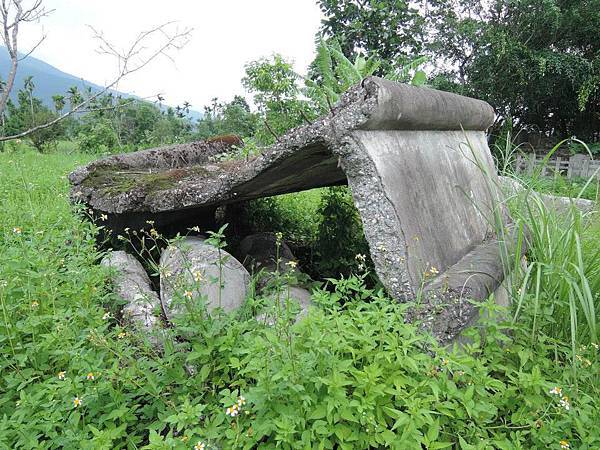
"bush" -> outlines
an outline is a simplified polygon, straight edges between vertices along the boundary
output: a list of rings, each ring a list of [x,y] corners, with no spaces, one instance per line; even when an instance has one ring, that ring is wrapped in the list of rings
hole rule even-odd
[[[38,126],[47,124],[58,117],[58,114],[52,111],[44,105],[40,99],[33,97],[32,92],[21,90],[17,93],[18,101],[15,105],[12,100],[8,101],[7,106],[6,117],[2,124],[4,135],[17,135]],[[62,121],[50,126],[39,130],[29,134],[27,137],[35,148],[41,152],[56,146],[58,140],[65,136],[65,125]]]
[[[591,153],[592,156],[597,157],[600,153],[600,142],[597,142],[585,145],[584,144],[574,141],[569,143],[568,149],[571,154],[575,154],[580,153],[588,155]]]
[[[58,123],[49,127],[31,133],[28,137],[31,141],[33,146],[39,151],[42,152],[57,146],[59,140],[65,136],[65,128],[63,122],[58,122]],[[48,109],[44,108],[36,111],[34,117],[34,126],[43,125],[57,118],[57,115]]]
[[[353,268],[357,267],[356,255],[367,255],[367,266],[372,266],[369,256],[368,246],[362,228],[361,220],[352,200],[350,190],[344,186],[339,187],[325,188],[256,200],[250,203],[243,216],[244,228],[252,232],[266,231],[275,232],[282,232],[284,237],[292,246],[304,263],[303,269],[317,279],[332,277],[348,276]]]
[[[318,212],[320,218],[318,228],[316,240],[314,244],[315,265],[318,273],[325,277],[349,276],[356,263],[356,254],[369,255],[369,249],[364,234],[360,217],[353,202],[350,191],[347,187],[334,187],[326,190],[322,197]]]
[[[87,153],[108,153],[118,146],[118,136],[109,120],[99,120],[97,121],[91,122],[81,127],[77,135],[77,140],[80,151]]]

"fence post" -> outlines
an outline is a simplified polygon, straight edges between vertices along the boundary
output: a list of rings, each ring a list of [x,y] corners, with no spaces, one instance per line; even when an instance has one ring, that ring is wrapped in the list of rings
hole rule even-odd
[[[587,158],[583,160],[583,165],[582,172],[584,172],[580,175],[585,178],[588,178],[590,174],[589,167],[590,169],[590,160]]]
[[[569,162],[569,178],[581,176],[585,176],[584,172],[586,161],[589,161],[585,155],[577,154],[570,157]]]
[[[533,174],[535,163],[535,154],[529,156],[528,161],[527,170],[527,174],[531,176]]]

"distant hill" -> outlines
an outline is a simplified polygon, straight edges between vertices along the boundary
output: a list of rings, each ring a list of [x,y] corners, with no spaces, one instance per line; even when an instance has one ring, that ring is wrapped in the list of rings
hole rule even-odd
[[[66,73],[47,63],[39,59],[30,56],[19,62],[15,82],[11,94],[12,100],[16,99],[17,93],[24,85],[24,79],[29,76],[33,76],[33,82],[35,86],[34,95],[42,100],[48,107],[53,108],[52,96],[58,94],[65,94],[70,87],[77,86],[81,92],[89,86],[95,91],[103,89],[102,87],[76,76]],[[11,65],[10,57],[5,47],[0,46],[0,78],[6,81]],[[190,111],[190,117],[197,119],[201,117],[201,113],[194,111]],[[129,94],[113,91],[114,94],[126,97],[134,97]]]

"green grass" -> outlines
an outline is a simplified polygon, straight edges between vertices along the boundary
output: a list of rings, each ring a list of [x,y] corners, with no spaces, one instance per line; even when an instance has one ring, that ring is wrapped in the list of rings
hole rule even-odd
[[[600,421],[600,364],[598,351],[592,344],[577,349],[577,358],[572,361],[570,340],[554,332],[552,314],[538,314],[536,339],[531,339],[532,302],[526,302],[515,325],[488,319],[469,334],[473,343],[460,350],[439,349],[403,321],[404,306],[390,301],[380,292],[368,289],[359,275],[333,283],[331,291],[317,290],[313,299],[319,306],[296,326],[281,318],[269,329],[248,316],[248,309],[238,314],[207,316],[201,304],[193,306],[203,319],[195,322],[183,316],[175,328],[164,331],[175,340],[160,354],[145,339],[118,320],[120,301],[111,294],[107,272],[97,265],[100,255],[95,246],[96,228],[79,218],[68,203],[66,173],[90,157],[77,154],[39,154],[25,149],[17,153],[0,153],[0,399],[0,449],[191,449],[200,440],[212,448],[399,448],[460,448],[464,449],[559,448],[559,441],[566,438],[573,448],[600,448],[597,426]],[[286,197],[284,207],[299,222],[317,202],[315,193]],[[582,251],[595,251],[600,226],[593,225],[581,237]],[[224,412],[241,394],[247,399],[241,414],[233,419]],[[569,398],[569,410],[549,391],[558,385]],[[490,303],[485,305],[492,318],[498,313]],[[250,299],[250,310],[266,299]],[[544,309],[559,303],[550,295]],[[83,401],[77,408],[73,403],[76,397]],[[548,272],[550,282],[557,272]],[[107,310],[113,317],[102,319]],[[191,375],[185,367],[195,367]]]
[[[600,179],[588,183],[588,179],[580,178],[569,179],[561,176],[549,177],[530,177],[522,176],[523,180],[531,185],[534,190],[543,193],[567,197],[579,197],[584,199],[595,200],[599,200]]]
[[[600,181],[594,177],[587,179],[567,179],[558,175],[552,178],[543,177],[541,167],[531,176],[523,177],[520,181],[527,188],[507,200],[510,209],[521,239],[527,243],[527,256],[529,260],[524,263],[516,259],[512,265],[513,280],[512,295],[515,300],[514,320],[529,325],[532,341],[541,336],[547,336],[560,342],[570,342],[574,371],[578,344],[587,345],[598,342],[600,321],[600,252],[599,241],[600,216],[596,213],[582,213],[573,202],[560,210],[553,209],[532,191],[576,198],[589,198],[598,204]],[[548,162],[551,157],[566,141],[557,144],[545,157],[544,163]],[[514,154],[516,150],[508,147],[506,155]]]
[[[279,231],[283,232],[287,240],[302,243],[307,243],[316,239],[318,232],[319,205],[327,189],[322,188],[257,200],[253,202],[246,219],[254,229],[269,231]]]
[[[524,307],[528,308],[527,318],[522,319],[530,322],[532,337],[536,338],[542,327],[544,335],[550,336],[562,342],[571,342],[574,359],[576,351],[577,344],[588,345],[592,342],[598,342],[600,319],[600,241],[598,216],[586,217],[575,207],[567,208],[561,215],[549,210],[543,202],[523,194],[518,198],[513,200],[512,214],[518,225],[523,225],[529,232],[528,260],[518,284],[519,291],[514,295],[518,299],[515,317],[518,318]],[[516,269],[519,273],[521,264]]]

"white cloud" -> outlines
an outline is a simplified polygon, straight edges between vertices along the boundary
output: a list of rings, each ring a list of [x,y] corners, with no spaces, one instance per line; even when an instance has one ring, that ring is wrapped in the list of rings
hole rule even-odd
[[[122,46],[129,44],[138,32],[168,21],[177,21],[181,27],[190,27],[194,29],[190,42],[184,49],[174,54],[175,65],[165,59],[158,60],[140,72],[123,81],[119,86],[120,90],[142,96],[164,93],[169,104],[178,104],[188,99],[197,111],[213,97],[228,100],[244,91],[240,84],[244,63],[275,52],[294,59],[297,71],[304,72],[314,55],[314,38],[320,24],[321,14],[314,0],[162,0],[46,0],[45,5],[56,10],[39,25],[32,24],[23,29],[20,50],[24,51],[40,36],[42,26],[48,38],[33,55],[64,71],[99,84],[110,81],[116,70],[115,62],[95,52],[97,46],[87,25],[101,30],[110,41]]]

